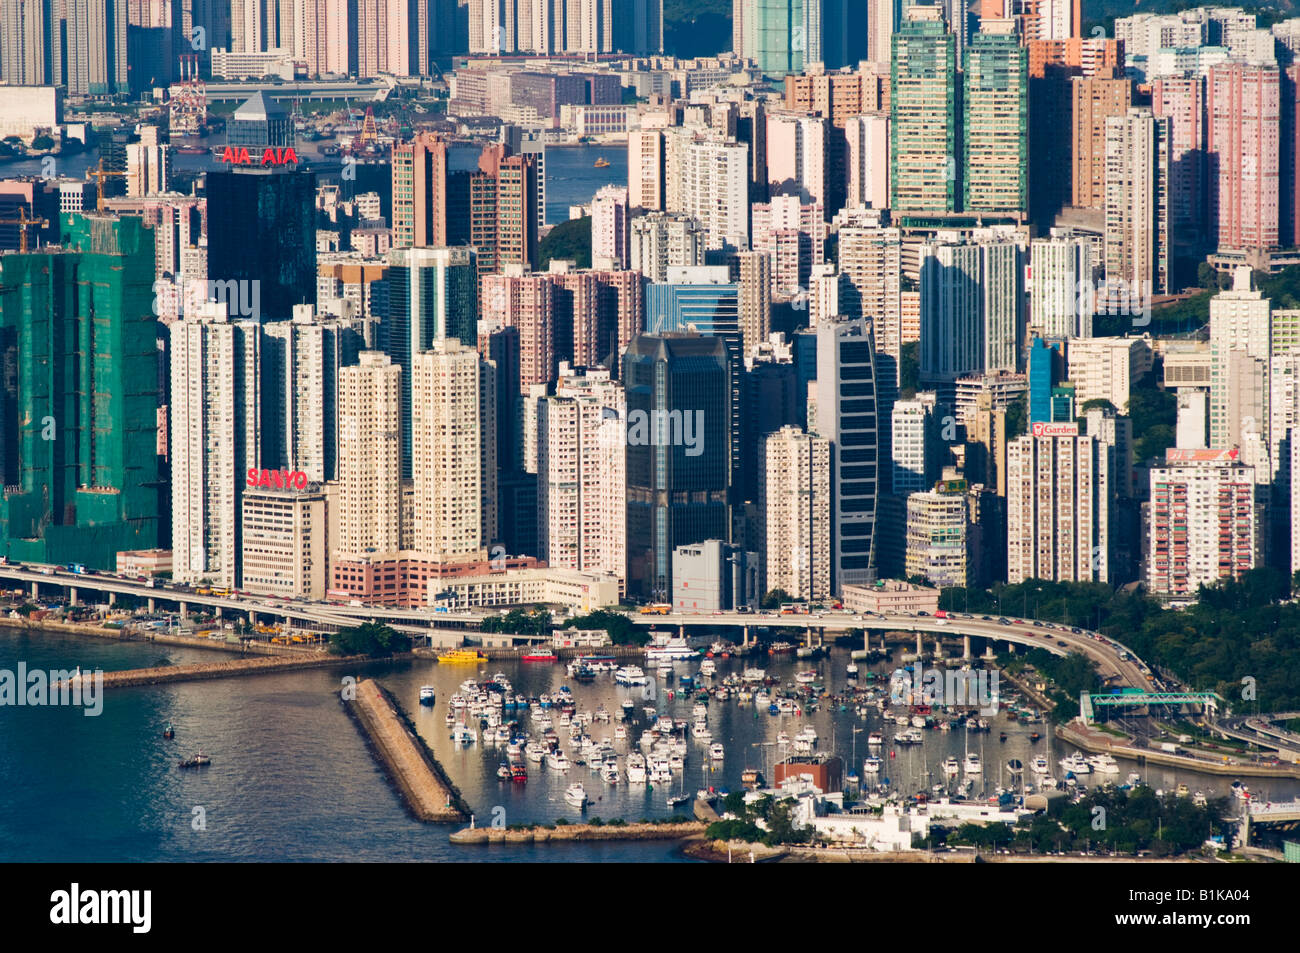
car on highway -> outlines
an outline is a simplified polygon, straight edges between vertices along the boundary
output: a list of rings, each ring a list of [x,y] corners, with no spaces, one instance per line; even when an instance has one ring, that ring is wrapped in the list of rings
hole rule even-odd
[[[1002,625],[1010,625],[1011,621],[1006,618],[1001,618],[997,621]]]
[[[985,621],[992,621],[991,617],[987,615],[983,616],[982,615],[982,620]]]
[[[1070,631],[1075,634],[1080,634],[1081,630],[1080,629],[1076,627],[1071,627]]]
[[[1068,643],[1063,640],[1057,640],[1057,645],[1061,647],[1067,647]]]
[[[1044,623],[1042,623],[1042,622],[1037,620],[1032,623],[1036,627],[1043,627]]]

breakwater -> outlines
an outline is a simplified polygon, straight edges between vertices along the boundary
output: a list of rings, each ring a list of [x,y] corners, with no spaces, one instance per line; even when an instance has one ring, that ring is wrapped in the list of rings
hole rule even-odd
[[[705,825],[697,820],[679,823],[573,824],[535,825],[522,828],[474,827],[458,831],[449,836],[452,844],[542,843],[547,842],[672,840],[695,836],[704,833]]]
[[[465,820],[469,813],[462,797],[404,715],[391,695],[370,678],[356,685],[355,698],[344,702],[369,744],[371,750],[397,788],[410,812],[419,820],[429,822],[453,822]]]
[[[278,673],[335,666],[341,664],[355,664],[359,659],[355,657],[321,657],[312,659],[259,657],[251,659],[240,659],[221,662],[156,667],[107,672],[102,675],[104,688],[118,688],[142,686],[153,686],[177,682],[195,681],[265,673]],[[91,674],[83,671],[83,678]]]

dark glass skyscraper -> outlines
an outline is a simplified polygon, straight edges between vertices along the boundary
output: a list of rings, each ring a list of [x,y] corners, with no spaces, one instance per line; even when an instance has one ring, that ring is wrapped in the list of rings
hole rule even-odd
[[[636,336],[622,358],[628,411],[627,480],[628,592],[659,602],[669,601],[672,590],[672,552],[678,546],[713,539],[729,541],[731,469],[731,364],[724,340],[691,333],[672,333]]]
[[[241,306],[229,308],[232,317],[290,320],[294,304],[315,302],[317,264],[315,226],[316,177],[315,172],[251,167],[209,172],[205,181],[208,204],[208,275],[211,282],[250,282],[239,286],[216,285],[218,295],[239,294]]]

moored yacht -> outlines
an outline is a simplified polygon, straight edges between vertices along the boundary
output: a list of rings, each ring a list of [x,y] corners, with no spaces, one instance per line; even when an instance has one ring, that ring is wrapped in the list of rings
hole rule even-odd
[[[579,783],[574,783],[567,788],[565,794],[565,801],[576,807],[583,807],[587,804],[588,797],[583,786]]]
[[[1108,754],[1101,754],[1090,757],[1086,759],[1095,771],[1099,773],[1112,774],[1118,774],[1120,769],[1118,763],[1114,757]]]
[[[967,774],[977,774],[982,773],[982,766],[980,758],[978,754],[972,752],[966,755],[963,762],[963,771]]]

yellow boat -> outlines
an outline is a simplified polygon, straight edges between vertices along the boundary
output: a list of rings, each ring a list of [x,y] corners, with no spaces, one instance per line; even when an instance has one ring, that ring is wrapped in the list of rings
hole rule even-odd
[[[607,168],[610,166],[610,162],[603,157],[598,157],[594,163],[594,168]]]
[[[485,659],[475,650],[457,649],[442,654],[438,656],[438,662],[443,663],[476,663]]]

